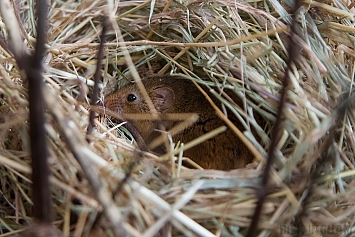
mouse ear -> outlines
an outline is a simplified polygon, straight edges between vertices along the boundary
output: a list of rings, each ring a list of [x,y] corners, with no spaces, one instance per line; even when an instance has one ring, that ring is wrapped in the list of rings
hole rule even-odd
[[[163,112],[172,106],[173,103],[175,98],[174,92],[169,88],[167,87],[159,87],[161,88],[156,88],[149,93],[149,95],[152,100],[153,104],[158,112]]]

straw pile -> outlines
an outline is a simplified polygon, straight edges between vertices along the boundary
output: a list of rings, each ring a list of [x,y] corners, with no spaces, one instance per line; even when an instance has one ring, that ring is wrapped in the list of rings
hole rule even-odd
[[[56,217],[55,225],[67,236],[83,236],[87,235],[112,236],[111,222],[118,223],[131,236],[242,236],[246,234],[257,201],[255,193],[260,182],[270,139],[270,132],[274,123],[286,64],[291,6],[277,1],[262,1],[244,2],[224,0],[210,1],[133,1],[113,2],[80,0],[76,1],[52,1],[49,12],[48,53],[45,58],[46,93],[48,106],[46,127],[50,154],[52,193]],[[311,233],[315,236],[350,236],[354,226],[354,161],[355,143],[353,130],[355,119],[353,109],[338,118],[338,109],[344,94],[351,93],[355,61],[353,20],[355,9],[345,1],[306,1],[297,21],[298,39],[301,55],[292,67],[291,80],[285,113],[283,135],[277,143],[277,158],[273,166],[269,191],[259,224],[261,236],[292,236]],[[136,154],[129,138],[118,137],[115,129],[110,129],[105,119],[96,122],[96,129],[90,138],[90,145],[85,143],[90,98],[102,20],[110,8],[112,29],[108,33],[101,73],[103,77],[102,96],[111,91],[126,78],[132,78],[133,66],[141,73],[184,74],[202,83],[234,89],[237,95],[245,100],[246,108],[236,109],[245,128],[244,134],[254,146],[255,162],[242,170],[224,171],[189,169],[172,165],[169,158],[164,160],[151,154],[144,155],[140,162],[131,167]],[[31,195],[28,110],[28,91],[14,60],[2,44],[0,72],[0,128],[1,134],[0,173],[1,177],[0,236],[10,236],[22,231],[30,222],[32,208]],[[113,214],[110,221],[101,213],[103,209],[68,145],[72,142],[85,154],[98,174]],[[29,48],[33,49],[36,34],[33,7],[28,1],[22,1],[15,7],[22,24],[23,35]],[[265,123],[259,124],[255,118],[261,115]],[[65,139],[65,132],[72,134],[72,140]],[[1,35],[7,36],[1,20]],[[125,47],[119,41],[126,41]]]

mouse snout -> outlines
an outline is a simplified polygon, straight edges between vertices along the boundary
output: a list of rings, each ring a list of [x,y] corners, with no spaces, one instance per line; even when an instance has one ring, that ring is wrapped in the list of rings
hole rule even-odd
[[[122,106],[122,101],[124,100],[118,96],[112,95],[108,95],[104,100],[103,105],[104,107],[116,112],[119,111]]]
[[[111,101],[109,97],[106,97],[103,101],[103,106],[107,108],[109,108],[110,104],[111,106]]]
[[[105,97],[105,98],[102,103],[103,107],[109,108],[107,107],[109,107],[111,103],[110,102],[109,96]]]

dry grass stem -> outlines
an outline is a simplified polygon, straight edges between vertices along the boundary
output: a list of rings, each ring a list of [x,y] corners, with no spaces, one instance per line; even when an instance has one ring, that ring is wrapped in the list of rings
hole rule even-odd
[[[51,176],[50,180],[55,220],[53,224],[67,236],[112,236],[113,231],[124,230],[130,236],[246,236],[257,201],[256,191],[262,177],[272,129],[275,122],[287,62],[291,19],[291,1],[236,1],[232,0],[160,1],[66,1],[52,0],[49,8],[47,53],[43,59],[46,103],[45,125]],[[354,232],[355,153],[353,95],[355,68],[355,56],[354,5],[344,1],[307,1],[296,20],[296,34],[294,41],[300,49],[300,57],[290,65],[289,75],[290,81],[280,137],[276,143],[275,162],[271,168],[270,189],[260,216],[258,236],[292,236],[312,234],[320,236],[351,236]],[[34,6],[28,1],[16,1],[0,0],[0,195],[0,236],[15,236],[31,223],[32,210],[31,163],[29,140],[29,108],[27,84],[14,58],[22,52],[33,52],[37,36]],[[122,124],[113,122],[116,114],[99,107],[90,106],[103,15],[109,16],[110,26],[107,32],[100,72],[101,78],[99,103],[103,102],[106,95],[131,80],[141,84],[140,79],[155,74],[178,76],[193,81],[226,125],[183,144],[172,136],[198,120],[197,114],[169,114],[158,117],[152,102],[149,115],[124,114],[123,119],[152,120],[171,119],[180,124],[152,142],[150,149],[164,143],[170,152],[162,155],[138,151],[136,142]],[[254,155],[254,162],[241,169],[228,171],[204,170],[184,155],[184,151],[226,130],[231,128]],[[99,114],[88,144],[85,135],[91,109]],[[234,116],[240,124],[229,121],[230,116]],[[139,88],[149,99],[142,84]]]

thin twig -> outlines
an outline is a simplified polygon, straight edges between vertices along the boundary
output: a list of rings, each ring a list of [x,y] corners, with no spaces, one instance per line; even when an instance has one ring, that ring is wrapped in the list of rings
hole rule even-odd
[[[269,187],[268,188],[271,166],[275,158],[276,146],[281,134],[283,125],[284,110],[286,102],[286,97],[290,80],[289,75],[291,72],[291,67],[293,62],[297,60],[300,52],[300,47],[294,39],[294,35],[296,35],[296,21],[297,13],[303,2],[302,0],[296,0],[295,5],[292,11],[293,17],[293,21],[291,25],[291,31],[289,37],[290,42],[288,46],[288,51],[287,68],[286,68],[283,80],[283,86],[281,94],[281,98],[278,109],[278,112],[271,136],[271,142],[269,147],[267,160],[263,175],[261,184],[257,191],[258,202],[257,203],[250,227],[246,236],[248,237],[252,237],[256,236],[258,229],[258,224],[266,197],[268,195]]]
[[[46,143],[45,118],[45,106],[43,96],[43,91],[44,83],[42,73],[43,68],[42,63],[42,59],[45,52],[45,48],[47,25],[47,2],[44,0],[37,0],[37,30],[38,34],[34,54],[30,56],[25,45],[23,44],[19,29],[19,24],[8,1],[4,1],[0,8],[3,17],[9,31],[9,46],[19,67],[24,71],[24,75],[28,82],[29,100],[30,145],[32,161],[33,201],[34,205],[33,212],[33,216],[35,220],[45,224],[50,224],[53,220],[51,195],[49,181],[49,174],[50,172],[47,160],[48,154],[48,149]]]
[[[333,122],[332,127],[327,134],[327,136],[324,141],[320,148],[322,151],[320,154],[320,158],[316,159],[319,168],[313,169],[310,173],[304,176],[308,178],[306,189],[304,192],[306,195],[303,200],[302,205],[299,211],[295,217],[295,221],[294,221],[296,228],[301,228],[301,223],[302,217],[306,216],[308,212],[307,208],[312,200],[311,199],[317,184],[316,181],[321,175],[322,170],[321,167],[328,162],[334,162],[335,157],[331,155],[332,153],[328,150],[333,148],[332,143],[334,141],[334,137],[336,133],[336,129],[338,128],[337,123],[340,120],[346,115],[346,113],[354,103],[355,99],[355,94],[354,94],[346,99],[341,100],[340,104],[334,112],[334,118]],[[296,229],[297,236],[303,236],[304,232],[302,229]],[[345,95],[343,98],[347,97]]]
[[[34,54],[27,63],[29,66],[24,68],[28,77],[30,112],[30,128],[31,150],[32,163],[33,197],[34,204],[33,217],[45,223],[51,223],[53,219],[51,193],[49,183],[49,174],[50,172],[48,162],[48,150],[46,141],[45,120],[45,105],[43,95],[44,80],[42,73],[43,68],[42,61],[45,51],[47,24],[47,1],[43,0],[38,0],[36,5],[37,9],[37,39]],[[18,65],[25,65],[26,61]]]
[[[98,52],[97,58],[96,69],[94,77],[95,83],[93,89],[91,101],[91,105],[93,106],[97,105],[99,96],[99,84],[101,77],[101,64],[104,52],[104,45],[106,37],[106,34],[108,26],[108,22],[109,22],[106,16],[104,16],[102,26],[103,24],[101,35],[101,39]],[[94,110],[90,110],[89,124],[87,130],[87,135],[91,135],[94,127],[95,117],[96,114]]]
[[[96,196],[103,208],[107,219],[111,222],[113,231],[116,236],[128,236],[123,225],[123,221],[121,213],[113,201],[107,187],[101,178],[97,167],[93,163],[88,160],[88,158],[98,156],[86,147],[87,143],[81,135],[79,129],[75,126],[74,122],[64,116],[61,110],[55,107],[55,96],[47,91],[46,98],[45,96],[46,103],[54,119],[58,125],[61,132],[67,143],[68,147],[84,171]],[[98,164],[99,161],[102,166],[107,163],[103,160],[99,158],[95,160]]]

